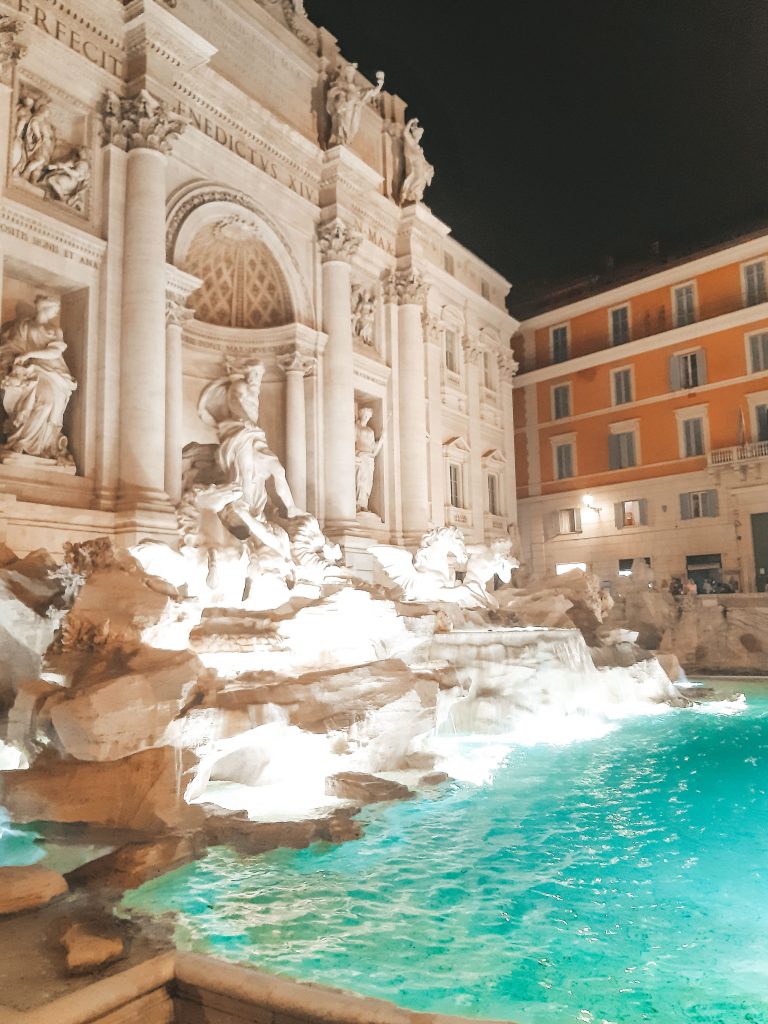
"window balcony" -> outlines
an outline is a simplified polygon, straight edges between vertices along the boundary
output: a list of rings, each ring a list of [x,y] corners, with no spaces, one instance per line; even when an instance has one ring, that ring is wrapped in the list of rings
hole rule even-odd
[[[450,505],[445,505],[445,523],[449,526],[456,526],[461,528],[472,527],[473,523],[472,511],[460,508]]]
[[[768,457],[768,441],[759,441],[709,451],[708,462],[709,467],[726,466],[738,466]]]

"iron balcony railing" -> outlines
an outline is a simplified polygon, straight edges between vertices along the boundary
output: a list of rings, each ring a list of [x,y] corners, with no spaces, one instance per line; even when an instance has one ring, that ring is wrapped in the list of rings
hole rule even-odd
[[[758,441],[724,448],[716,449],[709,452],[708,461],[710,466],[734,465],[756,459],[768,457],[768,441]]]

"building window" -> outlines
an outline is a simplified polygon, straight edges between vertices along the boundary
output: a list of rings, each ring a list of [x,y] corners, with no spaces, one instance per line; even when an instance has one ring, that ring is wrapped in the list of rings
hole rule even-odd
[[[719,513],[718,506],[718,495],[715,489],[710,490],[689,492],[680,494],[680,509],[681,519],[688,520],[696,518],[717,517]]]
[[[756,430],[756,435],[755,440],[758,442],[768,441],[768,405],[762,404],[754,405],[754,414]]]
[[[705,450],[704,437],[704,422],[702,418],[697,417],[695,418],[689,418],[682,421],[681,438],[681,457],[686,458],[703,455]]]
[[[500,515],[499,488],[499,479],[497,474],[488,472],[487,477],[487,488],[488,510],[489,514],[494,515]]]
[[[766,289],[765,261],[760,260],[754,263],[743,265],[744,297],[745,305],[749,306],[764,302],[768,296]]]
[[[613,393],[613,405],[627,404],[633,401],[632,374],[631,368],[625,368],[613,371],[612,375]]]
[[[631,467],[637,465],[637,454],[636,435],[635,430],[618,432],[609,434],[609,469],[616,470]]]
[[[569,330],[568,325],[560,325],[551,329],[552,362],[557,363],[566,361],[569,356]]]
[[[444,252],[444,269],[448,274],[453,275],[454,273],[454,258],[450,253]]]
[[[569,442],[567,443],[560,443],[555,445],[555,467],[556,479],[560,480],[574,476],[573,444]]]
[[[482,355],[483,365],[483,383],[485,388],[492,391],[496,391],[496,383],[494,370],[495,358],[492,352],[485,350]]]
[[[768,370],[768,332],[762,332],[748,336],[749,347],[749,360],[751,373],[763,372]]]
[[[670,390],[691,389],[707,384],[706,362],[706,356],[703,348],[690,352],[673,354],[670,358],[669,370],[670,374]]]
[[[449,463],[449,475],[450,503],[452,507],[462,509],[463,505],[462,468],[460,464],[456,463]]]
[[[579,570],[583,572],[587,572],[587,563],[581,562],[569,562],[567,563],[557,563],[555,567],[556,576],[564,575],[574,570]]]
[[[614,508],[615,524],[617,529],[621,529],[641,525],[647,525],[647,503],[646,499],[637,499],[615,503]]]
[[[568,509],[559,510],[557,514],[559,523],[559,532],[562,534],[569,534],[581,532],[581,516],[579,508],[566,508]]]
[[[459,367],[458,336],[456,332],[452,330],[445,330],[445,366],[448,371],[455,374],[459,374]]]
[[[561,419],[571,416],[571,391],[570,384],[563,384],[552,387],[552,413],[554,419]]]
[[[646,556],[638,559],[632,558],[622,558],[618,560],[618,575],[628,577],[632,575],[633,571],[633,563],[636,561],[645,562],[646,565],[650,567],[652,563],[650,556]]]
[[[673,312],[674,326],[678,327],[693,323],[696,319],[695,310],[695,302],[694,287],[693,283],[688,283],[677,287],[673,289]]]
[[[624,344],[630,340],[629,307],[630,306],[626,305],[610,310],[610,331],[611,343],[614,345]]]

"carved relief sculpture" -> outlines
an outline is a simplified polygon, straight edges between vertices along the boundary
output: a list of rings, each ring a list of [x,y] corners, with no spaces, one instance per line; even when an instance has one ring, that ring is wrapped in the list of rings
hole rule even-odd
[[[63,203],[82,213],[85,205],[85,194],[90,184],[90,166],[85,148],[74,147],[65,159],[54,161],[53,156],[58,144],[61,151],[60,141],[51,120],[50,106],[45,98],[21,95],[17,103],[11,154],[11,166],[14,174],[43,189],[48,197]]]
[[[77,210],[82,212],[84,194],[90,183],[90,166],[85,149],[75,149],[67,160],[53,163],[45,169],[41,182],[50,196]]]
[[[405,170],[405,175],[400,194],[400,205],[420,202],[427,187],[431,184],[434,174],[434,167],[427,161],[420,143],[424,130],[419,124],[417,118],[412,118],[406,123],[403,134],[403,146]]]
[[[376,86],[371,88],[356,85],[354,80],[357,69],[357,63],[350,63],[340,69],[328,90],[326,101],[326,108],[331,120],[331,131],[328,146],[348,145],[353,139],[359,128],[362,108],[380,94],[384,81],[384,72],[376,71]]]
[[[353,336],[369,347],[374,347],[375,296],[371,290],[360,287],[353,290],[352,299],[352,328]]]
[[[61,329],[51,324],[61,311],[58,298],[40,295],[35,299],[34,314],[20,317],[3,326],[0,336],[0,369],[2,373],[3,405],[7,417],[5,451],[53,460],[60,465],[73,465],[72,457],[67,448],[68,442],[62,431],[64,414],[71,396],[77,385],[62,356],[66,348]]]
[[[384,429],[377,440],[373,429],[369,425],[372,415],[372,408],[364,407],[359,410],[355,428],[355,467],[356,505],[357,511],[367,511],[373,484],[375,461],[382,447],[384,438]]]

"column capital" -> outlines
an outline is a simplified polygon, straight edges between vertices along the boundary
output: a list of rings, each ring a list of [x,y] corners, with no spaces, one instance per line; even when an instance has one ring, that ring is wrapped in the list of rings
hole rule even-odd
[[[360,245],[362,238],[360,234],[349,229],[341,218],[337,217],[332,220],[318,226],[317,231],[318,245],[324,262],[339,261],[349,263]]]
[[[483,350],[483,347],[478,338],[473,338],[466,334],[462,337],[462,347],[464,352],[465,360],[469,363],[476,364]]]
[[[172,145],[179,137],[187,125],[186,120],[170,111],[166,103],[156,98],[147,90],[141,89],[136,95],[123,99],[110,90],[106,94],[103,113],[104,143],[115,145],[125,150],[152,149],[166,154],[170,153]]]
[[[413,268],[397,271],[394,276],[395,289],[397,296],[397,300],[400,305],[421,305],[426,301],[427,286],[421,273]]]
[[[511,382],[513,378],[519,370],[519,364],[511,351],[502,351],[498,353],[498,363],[501,374],[506,379]]]
[[[299,373],[302,377],[313,371],[318,363],[316,357],[306,356],[297,349],[295,349],[290,352],[277,357],[276,362],[286,375],[293,373]]]
[[[184,323],[194,318],[194,310],[188,308],[176,299],[168,296],[166,296],[165,310],[166,326],[183,326]]]
[[[24,57],[28,48],[22,44],[18,38],[23,26],[17,18],[7,15],[0,15],[0,70],[8,63],[14,64]]]

